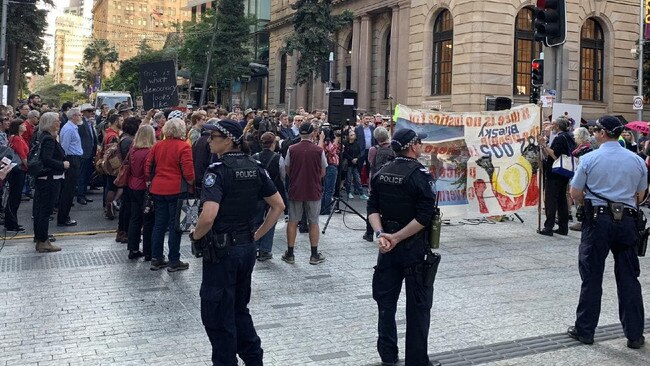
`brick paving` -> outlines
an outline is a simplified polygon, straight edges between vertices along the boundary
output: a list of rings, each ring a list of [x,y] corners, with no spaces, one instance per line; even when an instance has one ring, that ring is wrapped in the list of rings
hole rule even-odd
[[[182,258],[190,262],[190,270],[173,273],[149,271],[147,262],[128,260],[125,245],[114,243],[114,235],[60,237],[57,242],[63,249],[60,253],[36,254],[31,239],[9,240],[0,254],[0,365],[209,365],[210,346],[201,324],[198,293],[201,279],[201,261],[189,256],[189,240],[185,236],[182,243]],[[444,226],[442,236],[442,259],[435,287],[429,347],[431,355],[447,353],[468,354],[492,345],[561,333],[573,322],[580,283],[577,268],[578,233],[550,238],[535,234],[536,213],[524,213],[525,224],[514,221],[491,224]],[[321,250],[328,260],[319,266],[310,266],[307,234],[299,234],[296,250],[296,265],[288,265],[279,259],[286,245],[283,222],[278,225],[272,260],[257,264],[254,272],[251,312],[262,341],[266,365],[378,365],[379,359],[375,351],[376,331],[376,307],[371,295],[372,268],[376,260],[376,246],[361,239],[364,224],[357,217],[335,215],[326,234],[321,236]],[[614,335],[591,346],[551,347],[543,353],[518,352],[526,348],[515,347],[511,358],[486,360],[489,365],[648,365],[649,349],[631,350],[625,347],[625,339]],[[611,257],[606,268],[601,325],[617,324],[619,319]],[[649,261],[643,257],[641,261],[641,280],[646,301],[650,298]],[[405,326],[403,295],[398,310],[398,325],[402,358]],[[110,228],[118,223],[105,221],[95,213],[93,228]],[[87,225],[81,224],[76,230],[85,231]],[[473,364],[466,360],[457,364]]]

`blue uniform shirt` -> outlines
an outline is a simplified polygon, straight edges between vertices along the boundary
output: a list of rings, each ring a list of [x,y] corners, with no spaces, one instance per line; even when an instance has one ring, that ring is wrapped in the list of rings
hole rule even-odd
[[[644,161],[637,155],[623,147],[616,141],[609,141],[602,144],[598,149],[586,154],[580,158],[579,164],[571,183],[572,187],[579,190],[585,190],[585,199],[591,199],[594,206],[603,206],[608,204],[603,200],[596,197],[584,186],[588,186],[590,190],[603,197],[615,202],[620,202],[632,207],[637,207],[636,192],[647,190],[647,169]]]

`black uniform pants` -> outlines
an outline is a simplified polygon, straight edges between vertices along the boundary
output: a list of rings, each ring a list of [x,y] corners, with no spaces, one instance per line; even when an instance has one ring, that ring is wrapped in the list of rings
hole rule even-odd
[[[5,227],[9,229],[14,229],[18,227],[18,221],[17,214],[21,201],[22,191],[25,180],[26,172],[18,168],[14,168],[7,177],[7,182],[9,186],[9,192],[7,202],[4,210],[5,216]]]
[[[237,366],[237,354],[247,366],[263,366],[263,352],[260,339],[257,334],[248,307],[251,294],[251,278],[256,259],[256,248],[253,242],[246,244],[228,247],[229,255],[217,263],[203,263],[203,276],[200,293],[201,299],[201,315],[203,324],[212,346],[212,361],[214,366]]]
[[[397,330],[395,316],[399,297],[403,281],[406,280],[406,349],[405,366],[424,366],[429,365],[428,350],[427,344],[430,321],[430,310],[432,306],[433,286],[427,288],[412,275],[405,275],[406,269],[424,261],[425,247],[422,240],[399,243],[391,252],[379,255],[372,282],[373,297],[378,306],[378,334],[377,349],[382,361],[389,363],[398,361]]]
[[[67,155],[65,159],[69,161],[70,166],[65,172],[65,176],[61,190],[61,194],[58,204],[57,224],[62,224],[68,221],[73,201],[78,183],[78,179],[81,161],[81,157],[79,156]]]
[[[616,282],[619,307],[619,316],[626,337],[631,340],[637,340],[643,335],[644,327],[644,309],[641,288],[638,278],[640,274],[639,262],[635,248],[638,238],[634,218],[625,215],[620,223],[614,223],[609,214],[599,214],[595,220],[592,213],[587,213],[584,221],[579,249],[579,270],[582,282],[575,326],[580,336],[587,338],[593,338],[595,329],[598,323],[601,308],[602,284],[605,261],[611,249],[614,259],[614,270]]]
[[[49,222],[49,218],[53,211],[55,201],[58,195],[63,179],[53,179],[49,177],[46,179],[35,179],[35,193],[33,206],[34,220],[34,237],[37,242],[43,242],[48,240]]]
[[[561,232],[568,232],[568,215],[569,217],[567,198],[566,194],[569,181],[569,179],[553,173],[550,173],[546,181],[545,196],[545,212],[546,220],[543,227],[548,230],[552,230],[555,224],[556,213],[557,213],[559,230]]]

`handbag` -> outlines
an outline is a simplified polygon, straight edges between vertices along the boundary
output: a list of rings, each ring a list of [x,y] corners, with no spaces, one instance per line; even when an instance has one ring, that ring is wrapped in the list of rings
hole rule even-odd
[[[569,142],[565,135],[563,136],[567,142],[568,150],[568,154],[562,154],[553,161],[551,172],[568,178],[572,178],[577,167],[579,162],[579,159],[571,154],[571,146],[569,146]]]
[[[132,147],[127,154],[127,155],[119,169],[118,173],[115,180],[114,179],[114,184],[118,187],[124,187],[128,185],[128,181],[130,177],[130,158]]]
[[[192,230],[196,227],[198,221],[200,204],[200,199],[192,198],[183,198],[178,200],[176,209],[175,222],[175,227],[177,231],[182,232],[188,232]]]

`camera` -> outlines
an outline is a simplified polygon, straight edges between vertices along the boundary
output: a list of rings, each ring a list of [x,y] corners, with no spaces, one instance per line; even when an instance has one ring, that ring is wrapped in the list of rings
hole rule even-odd
[[[336,137],[337,136],[335,132],[332,128],[330,124],[326,122],[321,125],[321,131],[324,135],[324,140],[327,141],[334,141]],[[336,131],[338,132],[338,136],[340,136],[340,131]]]

